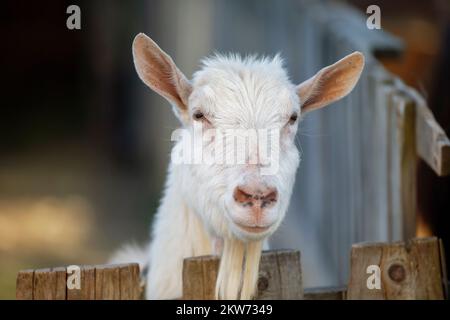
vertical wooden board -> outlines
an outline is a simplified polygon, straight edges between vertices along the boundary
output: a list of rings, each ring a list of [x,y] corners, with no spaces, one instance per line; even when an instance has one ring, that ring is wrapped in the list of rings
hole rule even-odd
[[[19,271],[17,276],[16,283],[16,299],[19,300],[32,300],[33,298],[33,282],[34,270],[30,269],[26,270],[23,270]]]
[[[183,287],[183,300],[204,300],[204,293],[203,289],[204,287],[203,278],[203,264],[202,260],[197,257],[183,259],[183,271],[182,275]]]
[[[388,122],[388,129],[387,133],[388,137],[388,183],[387,187],[388,193],[388,205],[389,227],[389,241],[399,241],[404,239],[402,227],[402,219],[403,221],[401,206],[401,178],[400,174],[401,152],[402,149],[401,142],[398,137],[397,122],[398,122],[395,102],[395,91],[390,91],[387,96]]]
[[[383,253],[381,265],[381,274],[382,284],[384,291],[384,299],[391,300],[407,300],[414,299],[415,295],[416,279],[416,270],[412,264],[404,242],[396,242],[383,247]]]
[[[303,293],[302,278],[300,258],[300,252],[292,250],[285,250],[283,251],[277,251],[277,257],[280,276],[280,280],[281,294],[280,299],[284,299],[295,300],[303,299]]]
[[[416,280],[415,278],[414,299],[443,299],[444,295],[442,283],[441,264],[440,260],[439,241],[435,236],[430,238],[420,238],[411,240],[410,251],[411,264],[416,268],[415,272]]]
[[[349,284],[347,293],[348,299],[369,299],[373,298],[393,300],[416,299],[443,299],[444,295],[443,291],[440,258],[439,243],[436,238],[422,238],[420,239],[414,239],[405,244],[405,242],[400,242],[381,244],[354,245],[352,249],[352,261],[351,280]],[[366,268],[370,264],[374,264],[378,258],[380,261],[379,265],[381,270],[381,290],[371,290],[367,289],[362,278],[367,279],[367,275],[363,275],[359,270]],[[364,262],[366,256],[378,256],[372,261]],[[371,292],[378,295],[375,297],[371,296]]]
[[[276,251],[269,251],[263,253],[261,257],[260,266],[259,276],[257,284],[257,290],[256,299],[261,300],[280,299],[281,295],[281,288],[280,273],[278,265],[277,255]]]
[[[415,115],[415,106],[412,99],[402,95],[394,96],[394,101],[396,109],[397,119],[397,138],[399,142],[400,150],[400,201],[402,220],[402,228],[403,240],[414,238],[416,231],[416,206],[417,202],[416,179],[416,172],[417,158],[416,154]]]
[[[218,273],[220,261],[217,256],[207,256],[202,259],[203,277],[203,299],[208,300],[215,300],[215,289]]]
[[[96,283],[95,278],[95,266],[83,266],[81,271],[82,271],[81,295],[81,299],[84,300],[95,300],[95,287]]]
[[[303,299],[303,293],[301,275],[300,254],[298,251],[284,250],[282,251],[270,251],[262,253],[259,270],[259,276],[257,286],[257,291],[255,299],[261,300],[270,299]],[[215,299],[215,288],[220,261],[219,257],[215,256],[203,256],[184,259],[183,266],[183,299],[193,299],[197,300],[210,299]]]
[[[370,275],[367,272],[367,268],[372,265],[378,266],[380,267],[382,259],[383,247],[386,245],[382,243],[362,243],[358,244],[353,244],[351,251],[350,276],[347,293],[347,299],[352,300],[359,300],[366,299],[375,300],[384,299],[384,289],[382,284],[381,290],[375,289],[369,289],[367,285],[367,281]]]
[[[416,102],[417,107],[416,118],[416,122],[417,128],[416,133],[417,151],[420,156],[434,171],[439,176],[445,176],[450,174],[450,141],[443,130],[437,122],[428,106],[427,108],[426,101],[414,90],[408,87],[408,92]]]
[[[84,278],[83,269],[80,265],[80,275],[79,273],[80,279],[80,288],[72,288],[71,286],[67,286],[67,282],[66,285],[66,289],[67,287],[66,294],[66,299],[69,300],[83,300],[83,294],[82,290],[84,289]],[[77,276],[76,271],[71,272],[71,273],[67,272],[67,268],[66,271],[66,278],[70,285],[72,279]],[[70,269],[69,267],[69,271],[71,271]]]
[[[120,283],[120,300],[131,300],[132,292],[132,284],[131,273],[131,269],[129,265],[119,265]]]
[[[135,269],[139,267],[137,264],[124,264],[118,266],[120,275],[120,300],[135,300],[139,298],[139,294],[137,293],[139,289],[139,279],[136,275]]]
[[[56,280],[55,290],[55,294],[54,299],[57,300],[66,300],[66,271],[65,267],[57,267],[52,269],[52,270],[55,274]]]
[[[138,284],[133,286],[132,297],[133,300],[138,300],[143,299],[145,298],[145,294],[144,290],[145,288],[145,284],[141,283],[142,281],[140,273],[140,268],[138,264],[134,263],[132,264],[131,265],[131,273],[132,283],[136,284]]]
[[[114,265],[105,265],[103,266],[96,266],[95,271],[95,300],[120,300],[120,275],[119,268]]]
[[[448,285],[448,281],[446,263],[445,249],[443,243],[442,239],[439,239],[440,258],[441,266],[442,283],[444,292],[444,299],[449,299]]]
[[[304,293],[304,300],[346,300],[346,291],[347,291],[346,287],[319,287],[315,288],[305,288]]]
[[[375,241],[389,241],[388,181],[388,145],[389,111],[387,107],[387,99],[392,88],[392,77],[372,59],[368,59],[367,64],[369,76],[369,90],[370,96],[365,99],[372,99],[372,109],[365,112],[370,111],[368,120],[370,131],[370,136],[369,143],[365,146],[366,150],[364,151],[367,155],[364,175],[369,178],[365,181],[368,185],[366,191],[364,205],[367,203],[367,220],[365,224],[365,232],[366,240]]]
[[[39,269],[34,271],[33,286],[33,300],[54,300],[56,295],[56,273],[51,271],[51,269]]]

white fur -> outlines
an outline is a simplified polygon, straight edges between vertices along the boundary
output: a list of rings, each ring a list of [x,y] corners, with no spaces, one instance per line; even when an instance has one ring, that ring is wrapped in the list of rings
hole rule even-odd
[[[261,242],[277,228],[287,209],[294,180],[294,174],[299,162],[299,154],[293,142],[297,126],[288,127],[286,124],[293,111],[300,112],[299,99],[295,92],[295,86],[290,82],[279,57],[258,59],[254,57],[241,58],[235,55],[230,56],[217,56],[204,60],[202,69],[195,73],[192,81],[193,91],[189,98],[189,109],[191,113],[199,107],[213,121],[216,128],[226,129],[230,128],[251,129],[274,127],[282,130],[281,160],[279,174],[265,178],[279,190],[280,197],[272,214],[274,223],[270,230],[262,235],[245,234],[231,223],[228,211],[233,209],[232,192],[235,186],[249,176],[258,174],[256,169],[249,169],[244,165],[228,167],[224,165],[175,165],[170,162],[164,196],[155,218],[152,233],[152,239],[147,254],[148,270],[146,292],[147,299],[170,299],[182,297],[182,260],[187,257],[222,253],[216,251],[218,241],[228,243],[227,239],[239,239],[244,253],[245,241],[256,240]],[[138,252],[129,251],[116,255],[110,262],[133,261],[143,256]],[[173,148],[181,148],[181,143],[177,142]],[[256,253],[256,264],[260,256]],[[267,240],[263,244],[267,249]],[[231,275],[224,275],[227,279]],[[242,293],[249,297],[249,293]]]
[[[193,79],[189,82],[176,67],[171,59],[149,38],[141,34],[136,37],[133,47],[136,67],[139,75],[144,82],[171,102],[189,135],[194,136],[201,134],[194,126],[193,114],[200,109],[208,120],[205,125],[217,129],[274,129],[280,132],[279,170],[273,175],[260,175],[260,165],[188,164],[169,163],[165,192],[156,215],[152,231],[152,239],[145,258],[148,268],[146,295],[147,299],[173,299],[182,297],[182,264],[185,257],[213,254],[222,254],[216,289],[217,297],[227,299],[250,299],[254,294],[262,246],[267,248],[267,239],[278,227],[286,213],[293,188],[295,173],[301,159],[294,142],[299,121],[288,123],[292,113],[300,114],[299,88],[307,93],[318,92],[322,86],[333,95],[332,99],[340,96],[334,90],[328,90],[327,83],[332,85],[334,80],[326,78],[335,67],[330,67],[320,76],[324,78],[309,82],[303,87],[295,86],[289,79],[279,56],[272,58],[240,57],[236,55],[218,55],[204,60],[201,69],[194,74]],[[267,208],[258,223],[269,228],[259,233],[246,231],[237,224],[252,225],[253,221],[249,209],[239,205],[233,198],[233,192],[237,186],[249,183],[255,181],[262,185],[269,185],[277,189],[278,195],[275,205]],[[199,147],[208,152],[214,145],[206,141]],[[319,105],[326,105],[316,93],[311,101]],[[158,74],[168,74],[168,80],[155,76],[154,70],[165,71]],[[354,68],[354,64],[343,65],[348,61],[340,60],[339,68]],[[179,152],[182,147],[181,141],[174,143],[173,152]],[[130,262],[136,259],[126,255]]]

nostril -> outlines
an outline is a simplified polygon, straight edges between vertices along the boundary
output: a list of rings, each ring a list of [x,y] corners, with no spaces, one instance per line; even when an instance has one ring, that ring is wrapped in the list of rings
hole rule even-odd
[[[252,195],[248,193],[241,189],[242,188],[237,187],[234,192],[233,196],[235,201],[242,204],[247,205],[252,205],[251,199],[252,201]]]
[[[271,191],[262,197],[261,198],[262,202],[261,207],[263,207],[263,208],[272,204],[276,202],[278,197],[278,195],[277,190],[271,190]]]
[[[237,187],[234,191],[233,196],[235,201],[241,205],[245,207],[251,207],[255,205],[262,208],[268,207],[276,202],[278,197],[278,193],[276,189],[271,188],[263,191],[260,190],[253,192],[250,191],[244,187]]]
[[[272,191],[263,197],[262,199],[266,201],[276,201],[278,196],[277,192],[278,191],[274,190]]]

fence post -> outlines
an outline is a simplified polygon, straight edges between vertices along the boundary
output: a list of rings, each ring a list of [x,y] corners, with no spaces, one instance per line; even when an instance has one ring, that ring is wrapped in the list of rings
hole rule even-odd
[[[19,271],[16,284],[16,299],[19,300],[124,300],[135,300],[140,299],[140,287],[139,268],[138,264],[130,263],[131,264],[84,266],[80,266],[80,289],[75,288],[71,289],[67,288],[67,280],[68,276],[66,267]]]
[[[257,295],[255,299],[259,300],[270,299],[303,299],[303,290],[301,278],[300,255],[300,251],[288,250],[279,250],[277,251],[265,251],[261,256],[259,276],[257,287]],[[200,256],[185,259],[183,265],[183,299],[202,300],[215,298],[215,287],[219,262],[219,257],[215,256]]]
[[[406,299],[444,299],[445,289],[443,285],[445,280],[441,266],[441,250],[439,240],[435,237],[429,238],[416,238],[407,242],[381,243],[362,243],[353,245],[351,253],[351,271],[347,294],[347,299],[385,299],[389,300]],[[367,280],[371,274],[367,272],[369,265],[379,266],[380,270],[380,278],[381,288],[368,289]]]

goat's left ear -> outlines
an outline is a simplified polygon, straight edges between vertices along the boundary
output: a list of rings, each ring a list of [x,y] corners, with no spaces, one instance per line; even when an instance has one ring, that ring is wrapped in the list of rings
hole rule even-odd
[[[362,53],[358,52],[354,52],[333,64],[320,70],[316,75],[297,86],[297,93],[300,98],[302,114],[323,107],[336,101],[344,97],[352,91],[360,76],[364,66],[364,57]]]
[[[192,90],[192,86],[188,80],[175,64],[170,56],[163,51],[153,40],[141,32],[135,38],[132,45],[135,68],[142,81],[153,90],[168,100],[174,107],[175,112],[182,122],[186,122],[188,118],[188,106],[187,102]]]

